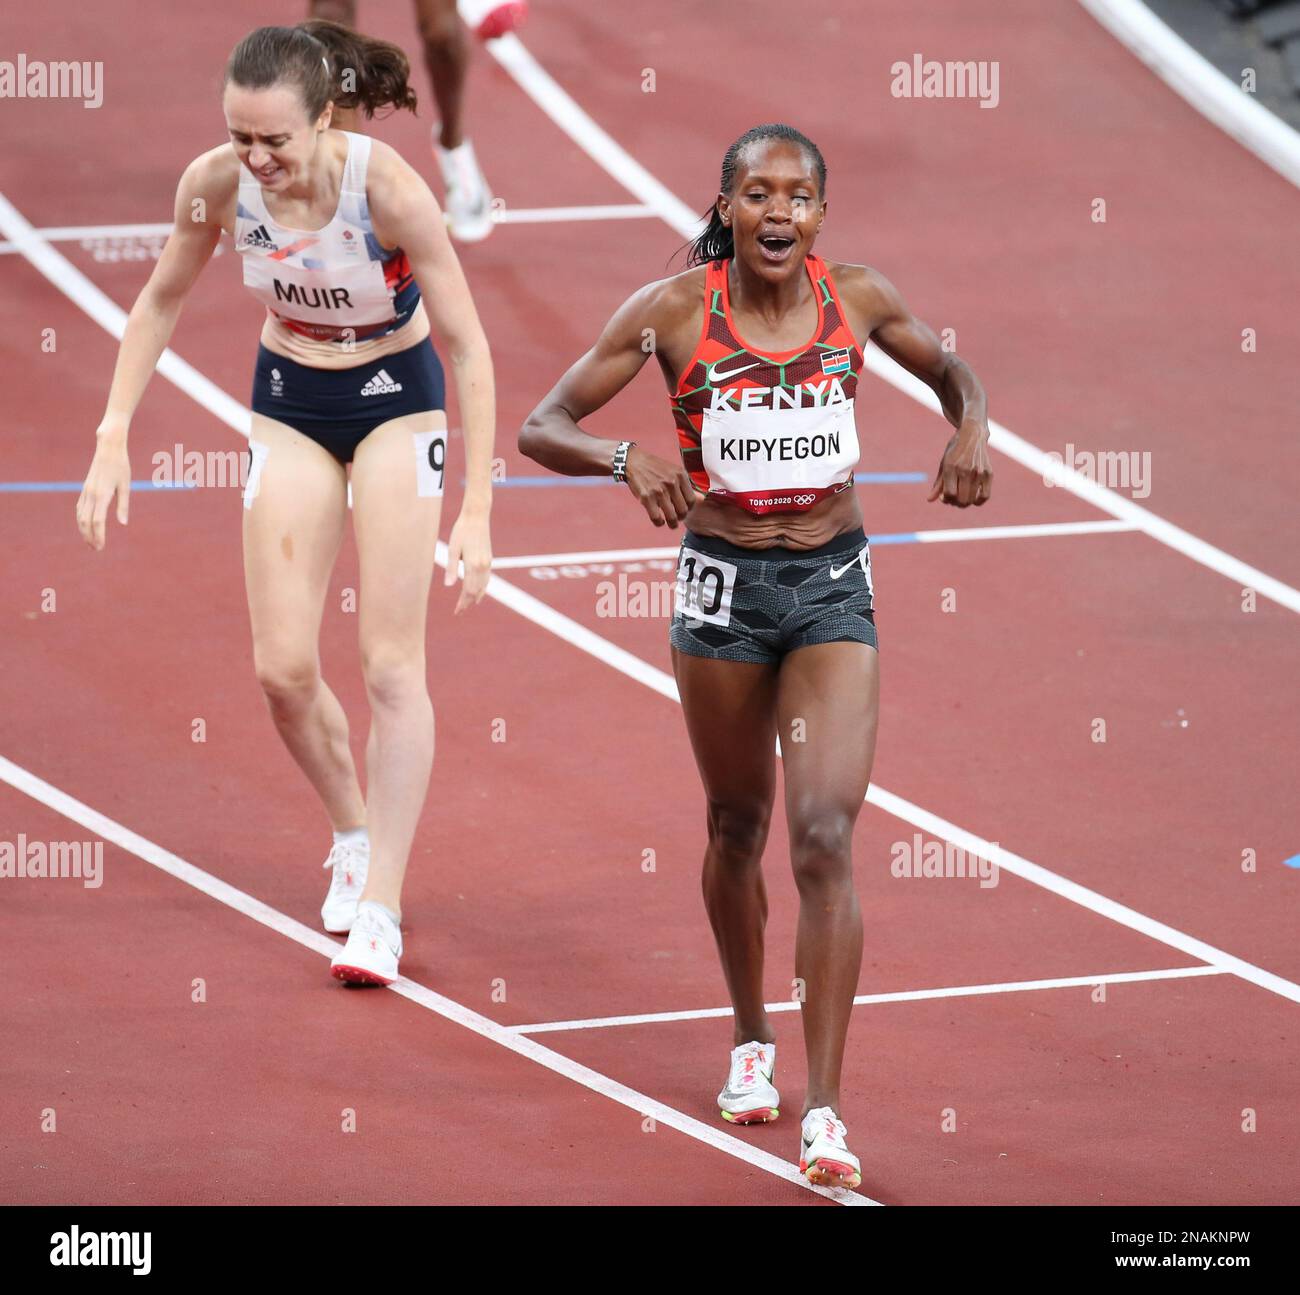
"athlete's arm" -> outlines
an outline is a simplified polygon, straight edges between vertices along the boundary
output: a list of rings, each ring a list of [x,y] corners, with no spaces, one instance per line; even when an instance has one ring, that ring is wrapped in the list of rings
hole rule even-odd
[[[495,420],[494,374],[490,352],[463,270],[451,244],[442,211],[424,181],[393,149],[375,142],[367,185],[375,234],[384,247],[401,247],[406,253],[423,301],[444,347],[454,375],[464,431],[466,462],[466,487],[460,514],[450,533],[445,584],[454,585],[463,557],[466,577],[455,611],[459,612],[481,600],[486,589],[491,563],[489,523]]]
[[[991,493],[992,472],[988,450],[987,404],[984,389],[970,367],[953,352],[945,351],[928,325],[913,316],[898,290],[883,275],[867,267],[843,267],[858,273],[843,276],[850,294],[860,302],[871,322],[870,337],[884,352],[935,391],[947,420],[957,429],[946,447],[928,498],[961,507],[984,505]]]
[[[631,296],[612,317],[591,349],[575,362],[527,419],[518,435],[521,452],[551,470],[566,475],[609,476],[618,442],[593,436],[578,423],[607,403],[635,377],[652,351],[645,346],[646,336],[664,337],[681,323],[682,293],[673,280],[650,283]],[[626,465],[627,483],[655,525],[676,527],[686,516],[699,494],[681,464],[657,457],[637,446],[630,451]]]
[[[105,546],[107,511],[116,496],[118,523],[127,524],[130,479],[127,442],[130,423],[160,357],[169,342],[188,292],[214,251],[221,234],[221,215],[231,196],[230,185],[237,183],[237,174],[217,149],[193,161],[183,174],[175,198],[173,228],[151,276],[132,307],[120,346],[105,412],[96,434],[96,451],[77,506],[77,525],[84,539],[98,550]]]

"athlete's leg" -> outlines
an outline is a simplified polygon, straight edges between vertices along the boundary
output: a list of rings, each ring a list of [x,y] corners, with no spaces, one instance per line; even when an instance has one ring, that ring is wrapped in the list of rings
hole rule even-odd
[[[355,30],[355,19],[356,9],[355,0],[311,0],[309,7],[309,17],[315,19],[324,19],[334,21]]]
[[[452,149],[462,144],[464,87],[469,65],[469,46],[467,29],[459,17],[455,0],[414,0],[427,66],[440,116],[439,143],[446,149]]]
[[[825,1105],[839,1111],[839,1086],[845,1039],[861,962],[862,922],[852,876],[851,847],[853,827],[867,790],[875,747],[878,700],[878,657],[875,649],[864,644],[838,642],[804,647],[788,653],[781,665],[777,700],[793,871],[800,898],[795,967],[806,992],[802,1009],[808,1065],[808,1082],[803,1113]]]
[[[324,803],[334,829],[342,832],[365,823],[365,808],[349,746],[347,721],[340,704],[321,678],[318,639],[329,577],[340,545],[346,519],[346,478],[341,464],[321,446],[283,424],[254,413],[251,440],[269,451],[258,470],[257,489],[243,515],[244,564],[256,673],[280,736]]]
[[[434,752],[434,715],[427,684],[425,651],[427,600],[434,564],[442,497],[418,494],[414,434],[447,427],[441,411],[407,415],[378,426],[357,447],[352,470],[354,528],[359,552],[361,596],[359,633],[364,675],[373,714],[367,749],[367,812],[372,858],[364,898],[377,901],[400,915],[401,887],[412,841],[427,794]]]
[[[708,838],[703,865],[703,893],[735,1013],[735,1044],[775,1041],[764,1005],[763,986],[764,932],[768,902],[760,862],[769,827],[775,786],[775,712],[777,666],[717,660],[687,654],[673,648],[673,665],[689,734],[706,795]]]

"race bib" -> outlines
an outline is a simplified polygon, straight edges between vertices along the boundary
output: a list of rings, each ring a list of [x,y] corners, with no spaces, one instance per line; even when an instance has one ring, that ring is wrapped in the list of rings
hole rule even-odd
[[[679,555],[675,593],[674,614],[692,622],[704,622],[721,626],[729,625],[732,599],[738,567],[713,555],[705,554],[683,546]]]
[[[860,454],[851,399],[829,406],[807,406],[796,408],[706,408],[702,414],[701,445],[704,466],[712,488],[743,496],[798,489],[821,490],[849,479]]]

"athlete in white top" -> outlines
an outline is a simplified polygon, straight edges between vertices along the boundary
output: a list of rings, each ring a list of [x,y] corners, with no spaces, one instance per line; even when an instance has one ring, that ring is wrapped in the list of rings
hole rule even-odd
[[[354,932],[332,968],[339,979],[386,983],[397,975],[402,880],[431,773],[434,731],[425,667],[425,628],[446,467],[446,427],[441,366],[432,347],[426,303],[447,349],[464,425],[466,490],[449,542],[448,586],[465,570],[457,613],[482,599],[490,568],[490,472],[495,413],[489,349],[437,203],[420,177],[387,145],[331,129],[334,88],[343,69],[353,72],[355,100],[367,114],[382,106],[414,107],[406,58],[398,48],[318,21],[305,28],[259,28],[237,46],[228,64],[222,100],[231,141],[198,157],[185,171],[176,194],[174,230],[128,319],[93,460],[77,508],[78,529],[94,548],[103,549],[109,507],[126,524],[129,492],[128,428],[189,291],[224,232],[235,238],[246,284],[267,307],[254,387],[243,540],[255,668],[282,739],[320,797],[334,830],[330,892],[321,913],[327,930]],[[347,719],[319,672],[318,636],[329,580],[347,521],[348,463],[360,570],[359,635],[372,722],[367,752],[368,798],[363,798],[350,752]]]

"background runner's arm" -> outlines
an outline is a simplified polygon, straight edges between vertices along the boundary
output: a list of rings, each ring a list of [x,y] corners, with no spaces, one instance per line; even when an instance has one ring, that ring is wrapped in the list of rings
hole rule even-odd
[[[97,435],[126,439],[130,422],[161,355],[170,340],[186,296],[216,248],[221,232],[219,204],[213,201],[211,180],[212,160],[205,156],[192,163],[183,174],[176,193],[173,227],[154,270],[132,307],[120,346],[106,410]]]
[[[463,428],[466,460],[466,490],[463,507],[487,514],[491,503],[491,469],[495,430],[494,372],[489,346],[459,260],[451,244],[442,212],[424,181],[389,148],[375,144],[368,188],[375,234],[384,247],[401,247],[406,253],[424,303],[453,372]]]

